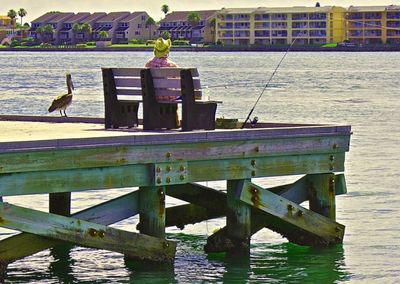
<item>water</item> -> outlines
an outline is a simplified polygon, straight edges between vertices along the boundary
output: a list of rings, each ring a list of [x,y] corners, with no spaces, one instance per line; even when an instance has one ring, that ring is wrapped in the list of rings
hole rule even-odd
[[[254,112],[264,122],[334,123],[351,125],[354,132],[346,162],[347,195],[337,196],[337,221],[347,226],[343,246],[320,250],[293,245],[273,232],[263,230],[253,236],[250,259],[228,259],[220,254],[205,255],[203,249],[206,239],[215,229],[224,226],[224,218],[185,227],[183,233],[175,228],[168,229],[168,238],[180,241],[174,266],[151,266],[125,261],[121,254],[79,247],[59,248],[42,252],[9,265],[7,283],[200,283],[208,282],[229,283],[329,283],[337,282],[366,283],[398,283],[400,279],[400,196],[397,179],[400,166],[400,113],[399,69],[400,53],[294,53],[289,53]],[[75,53],[20,53],[0,52],[1,71],[0,76],[0,114],[48,115],[47,109],[53,97],[65,92],[65,72],[71,72],[77,92],[68,113],[72,116],[104,116],[100,67],[132,67],[143,66],[151,52]],[[196,53],[174,52],[171,57],[181,66],[198,67],[204,85],[209,85],[211,98],[225,102],[218,107],[217,116],[245,118],[284,53]],[[116,189],[104,192],[73,194],[73,212],[126,193],[131,189]],[[26,197],[5,197],[6,201],[47,211],[47,196],[30,196]],[[135,230],[136,217],[113,225],[124,230]],[[259,184],[269,186],[283,183],[279,178],[256,180]],[[0,228],[0,239],[14,233]],[[225,185],[221,181],[209,185],[222,190]],[[168,204],[176,204],[177,200],[169,199]]]

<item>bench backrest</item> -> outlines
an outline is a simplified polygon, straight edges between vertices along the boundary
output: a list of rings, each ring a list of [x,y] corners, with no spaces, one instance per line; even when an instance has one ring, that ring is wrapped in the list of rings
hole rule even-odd
[[[136,100],[140,101],[142,98],[142,85],[141,70],[147,68],[111,68],[115,85],[116,94],[118,100]],[[154,89],[156,97],[162,96],[177,97],[181,96],[181,83],[180,72],[183,68],[150,68],[151,73],[153,80]],[[191,68],[191,70],[195,92],[195,98],[201,98],[201,86],[199,74],[196,68]]]

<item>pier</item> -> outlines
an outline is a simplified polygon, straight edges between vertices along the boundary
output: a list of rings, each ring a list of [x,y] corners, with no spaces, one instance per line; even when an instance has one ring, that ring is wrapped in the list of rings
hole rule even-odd
[[[330,246],[343,242],[345,226],[336,222],[335,196],[347,192],[344,171],[345,155],[349,150],[351,127],[338,125],[317,125],[261,123],[256,128],[203,130],[188,132],[170,131],[144,131],[139,128],[112,130],[104,130],[104,124],[94,119],[83,120],[76,118],[22,118],[1,116],[0,121],[0,227],[16,230],[21,233],[0,241],[0,261],[3,265],[52,247],[63,242],[70,242],[78,245],[119,252],[130,258],[148,261],[170,262],[174,260],[176,243],[165,238],[165,227],[174,226],[183,229],[186,225],[226,216],[226,227],[222,228],[209,237],[205,248],[205,252],[226,252],[232,254],[245,254],[249,252],[251,236],[264,227],[279,233],[293,243],[311,246]],[[71,215],[71,193],[84,191],[103,190],[133,187],[130,193],[75,213]],[[49,194],[49,212],[23,207],[7,202],[7,197],[34,194]],[[297,181],[271,188],[264,188],[256,183],[255,178],[261,178],[300,175]],[[138,232],[119,230],[109,225],[139,214]],[[208,181],[226,181],[226,192],[199,184]],[[166,195],[182,200],[189,204],[166,207]],[[307,208],[302,205],[306,200],[309,204]]]

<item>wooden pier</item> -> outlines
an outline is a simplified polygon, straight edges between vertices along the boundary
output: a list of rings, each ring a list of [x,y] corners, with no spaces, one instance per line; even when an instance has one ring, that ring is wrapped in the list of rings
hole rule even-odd
[[[119,252],[131,258],[154,261],[173,262],[177,243],[165,239],[165,228],[171,226],[182,228],[187,225],[226,215],[226,226],[209,237],[204,249],[208,252],[248,253],[251,236],[262,228],[269,228],[279,233],[293,243],[315,246],[327,246],[342,243],[345,227],[335,221],[335,196],[346,193],[344,170],[345,154],[349,149],[351,126],[325,125],[263,124],[251,129],[223,129],[187,132],[169,131],[158,132],[136,129],[104,130],[103,124],[91,123],[78,123],[79,119],[37,118],[32,121],[2,116],[0,120],[0,220],[0,226],[23,232],[0,241],[0,261],[5,264],[49,248],[63,242],[71,242],[79,245]],[[130,193],[71,215],[71,193],[76,192],[127,187],[139,188]],[[7,196],[28,195],[33,194],[49,194],[49,213],[27,208],[7,202]],[[252,178],[301,175],[294,183],[271,188],[265,188],[255,183]],[[139,214],[138,233],[116,229],[108,225]],[[226,192],[197,184],[201,182],[226,180]],[[166,208],[165,199],[166,195],[188,202],[188,204]],[[309,200],[308,210],[300,204]]]

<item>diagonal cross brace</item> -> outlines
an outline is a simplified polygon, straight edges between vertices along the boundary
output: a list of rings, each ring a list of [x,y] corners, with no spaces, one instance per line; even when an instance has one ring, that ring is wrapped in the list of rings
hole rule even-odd
[[[57,215],[17,206],[6,203],[0,203],[0,225],[10,229],[17,230],[74,243],[85,246],[109,250],[123,253],[129,256],[141,259],[156,261],[173,261],[176,248],[176,243],[149,236],[120,230],[74,218]]]

